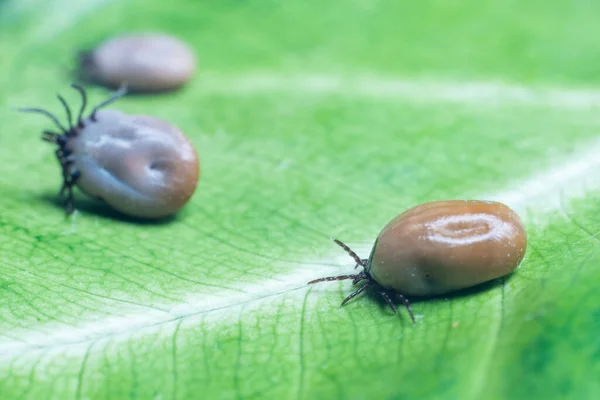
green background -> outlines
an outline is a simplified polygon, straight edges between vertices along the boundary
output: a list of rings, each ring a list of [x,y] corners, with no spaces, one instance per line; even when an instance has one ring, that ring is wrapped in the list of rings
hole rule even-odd
[[[251,399],[255,398],[458,399],[600,398],[600,161],[600,89],[599,5],[593,1],[446,1],[348,0],[258,1],[137,0],[119,1],[0,1],[0,398],[5,399]],[[55,198],[61,179],[51,148],[38,137],[50,124],[40,116],[14,113],[10,107],[43,106],[63,116],[55,96],[59,91],[77,105],[77,93],[67,87],[76,50],[89,48],[114,34],[135,30],[161,30],[181,36],[195,48],[199,61],[198,75],[183,90],[168,95],[127,97],[112,106],[126,112],[155,115],[179,126],[197,146],[203,172],[194,198],[176,218],[155,225],[125,218],[77,193],[78,214],[67,220]],[[328,239],[333,235],[355,246],[364,257],[382,226],[399,212],[425,201],[453,198],[503,199],[521,214],[528,230],[529,248],[522,266],[512,276],[454,296],[414,301],[417,324],[413,327],[404,308],[395,316],[374,296],[365,295],[340,309],[338,304],[351,290],[349,281],[306,287],[306,280],[352,271],[352,261]],[[100,102],[109,92],[90,87],[91,102]]]

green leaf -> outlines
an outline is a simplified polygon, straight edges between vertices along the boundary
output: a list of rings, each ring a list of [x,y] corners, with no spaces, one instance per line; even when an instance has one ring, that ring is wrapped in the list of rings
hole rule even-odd
[[[401,2],[392,0],[278,1],[184,1],[134,0],[123,2],[58,0],[39,3],[7,1],[0,4],[0,70],[2,138],[0,149],[0,389],[1,399],[184,399],[193,398],[520,399],[588,399],[600,397],[600,212],[600,93],[597,69],[598,4],[584,1]],[[187,39],[199,54],[199,72],[190,85],[175,94],[127,97],[113,106],[126,112],[151,114],[177,124],[196,144],[203,172],[196,195],[177,217],[157,225],[123,218],[105,206],[77,193],[78,214],[67,220],[56,198],[61,179],[51,148],[38,139],[47,122],[38,116],[14,113],[10,107],[41,106],[63,115],[55,96],[58,91],[77,103],[77,93],[67,88],[75,52],[116,33],[142,29],[165,30]],[[399,212],[427,200],[473,198],[502,200],[519,211],[528,229],[529,245],[524,263],[513,275],[448,297],[412,300],[418,323],[413,327],[404,308],[395,316],[376,297],[366,294],[340,309],[339,304],[352,288],[348,281],[306,286],[310,279],[352,271],[353,261],[328,239],[331,235],[346,241],[365,257],[381,227]],[[93,87],[90,101],[102,100],[107,92]]]

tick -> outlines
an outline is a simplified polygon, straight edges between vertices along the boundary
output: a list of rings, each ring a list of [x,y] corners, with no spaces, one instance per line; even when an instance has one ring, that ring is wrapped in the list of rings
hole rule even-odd
[[[130,115],[114,110],[100,110],[127,94],[124,87],[93,108],[89,116],[84,118],[87,101],[86,91],[79,85],[71,84],[81,95],[82,102],[77,119],[73,125],[71,109],[61,95],[57,96],[65,109],[68,125],[64,126],[55,115],[42,108],[22,108],[18,111],[42,114],[51,119],[60,132],[43,130],[42,139],[57,146],[55,153],[61,167],[63,180],[60,196],[64,198],[65,209],[68,215],[73,212],[73,187],[77,186],[83,192],[102,200],[123,213],[131,216],[145,218],[160,218],[173,214],[187,203],[195,190],[199,176],[199,164],[196,152],[192,144],[178,128],[160,119],[145,115]]]
[[[172,90],[181,86],[190,79],[196,68],[196,60],[192,49],[183,41],[173,36],[160,33],[134,33],[119,36],[109,39],[91,51],[83,53],[80,58],[80,73],[86,79],[108,87],[116,88],[125,82],[130,91],[141,92],[155,92]]]
[[[508,274],[517,268],[524,256],[527,245],[526,231],[518,215],[506,205],[498,202],[450,200],[431,202],[414,207],[397,216],[385,226],[378,236],[368,259],[362,259],[345,244],[337,239],[333,240],[346,251],[362,269],[360,273],[321,278],[308,283],[351,279],[354,285],[364,281],[367,282],[344,299],[342,306],[369,287],[373,286],[395,313],[396,309],[390,295],[397,295],[406,307],[414,324],[415,318],[410,304],[405,296],[435,296],[477,285]]]

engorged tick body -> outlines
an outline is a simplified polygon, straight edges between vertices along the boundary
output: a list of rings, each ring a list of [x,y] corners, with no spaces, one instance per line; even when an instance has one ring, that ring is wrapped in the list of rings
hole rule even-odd
[[[82,104],[75,126],[71,121],[71,111],[62,97],[58,96],[66,111],[69,124],[68,128],[63,127],[54,115],[43,109],[24,108],[20,111],[41,113],[52,119],[61,132],[44,131],[42,139],[57,145],[56,155],[62,168],[63,183],[60,195],[65,195],[65,209],[69,215],[73,210],[73,186],[77,185],[83,192],[105,201],[117,210],[132,216],[146,218],[161,218],[174,213],[187,202],[195,190],[199,175],[199,166],[196,152],[189,140],[175,126],[154,117],[142,115],[128,115],[119,111],[100,109],[122,97],[126,92],[123,87],[111,97],[94,108],[89,117],[83,118],[86,105],[86,95],[83,87],[73,84],[82,96]]]
[[[422,296],[431,296],[443,294],[469,287],[509,274],[518,266],[525,254],[527,243],[525,230],[517,214],[504,204],[495,202],[453,200],[427,203],[410,209],[396,217],[385,226],[379,235],[368,259],[361,259],[339,240],[334,241],[347,251],[363,269],[360,273],[318,279],[308,283],[336,280],[352,279],[354,285],[366,279],[366,284],[347,297],[342,305],[370,286],[376,286],[379,292],[394,311],[395,307],[389,296],[392,292],[404,302],[414,322],[414,316],[405,295]]]

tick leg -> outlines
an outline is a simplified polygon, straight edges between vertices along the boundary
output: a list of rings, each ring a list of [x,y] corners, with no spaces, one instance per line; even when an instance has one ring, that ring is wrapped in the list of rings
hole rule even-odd
[[[59,197],[63,197],[65,192],[68,188],[72,179],[72,174],[70,170],[70,166],[72,165],[73,161],[67,155],[66,157],[61,154],[59,155],[57,150],[57,157],[61,165],[63,181],[63,184],[59,192]]]
[[[362,263],[356,263],[355,268],[355,269],[359,267],[357,266],[363,266],[363,267],[367,265],[368,261],[368,259],[361,259]]]
[[[356,291],[352,293],[343,300],[340,307],[343,306],[349,301],[361,293],[366,289],[373,284],[373,281],[369,281],[371,282],[368,282],[364,285],[356,290]]]
[[[80,177],[81,175],[79,171],[73,171],[70,177],[69,185],[68,190],[68,194],[66,202],[66,206],[65,208],[67,212],[67,214],[71,214],[74,210],[73,205],[73,187],[76,183]]]
[[[366,267],[366,262],[362,259],[344,243],[332,237],[331,239],[337,244],[341,247],[354,259],[357,264]]]
[[[60,135],[50,131],[44,131],[42,138],[47,141],[58,144],[59,148],[55,151],[55,155],[59,162],[62,170],[63,183],[59,192],[59,197],[65,197],[64,205],[67,216],[74,212],[73,202],[73,188],[80,176],[79,171],[75,170],[73,167],[75,160],[72,152],[64,147],[67,139],[66,135]]]
[[[73,171],[69,177],[69,178],[64,180],[63,185],[61,189],[61,196],[63,196],[65,192],[67,193],[64,205],[67,216],[68,215],[72,214],[74,210],[73,203],[73,187],[76,183],[80,176],[79,171]]]
[[[403,303],[407,309],[413,322],[414,325],[416,322],[412,308],[410,303],[402,294],[398,293],[396,293],[396,296],[400,298],[400,299]]]
[[[64,204],[66,215],[69,216],[74,212],[74,209],[72,199],[72,189],[70,188],[69,187],[67,199]]]
[[[379,292],[380,294],[386,302],[391,308],[394,312],[395,313],[397,313],[397,311],[396,307],[391,300],[388,294],[385,290],[380,290]]]
[[[359,274],[352,274],[348,275],[344,275],[328,277],[321,278],[308,282],[308,284],[312,284],[320,282],[331,281],[344,280],[351,279],[355,279],[361,275]]]
[[[57,138],[61,136],[60,134],[55,132],[49,131],[43,131],[42,136],[42,140],[52,143],[56,144],[57,142]]]
[[[354,277],[352,284],[355,285],[361,281],[369,278],[363,269],[359,274],[357,274],[355,279]]]

